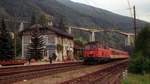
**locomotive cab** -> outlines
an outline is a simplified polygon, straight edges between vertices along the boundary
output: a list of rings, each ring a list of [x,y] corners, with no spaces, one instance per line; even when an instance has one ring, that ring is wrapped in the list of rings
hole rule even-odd
[[[87,43],[84,47],[83,53],[84,61],[84,62],[93,64],[98,63],[103,63],[107,62],[111,60],[118,59],[123,59],[128,58],[128,53],[124,51],[119,50],[107,47],[107,46],[102,45],[98,42],[89,42],[91,43]]]

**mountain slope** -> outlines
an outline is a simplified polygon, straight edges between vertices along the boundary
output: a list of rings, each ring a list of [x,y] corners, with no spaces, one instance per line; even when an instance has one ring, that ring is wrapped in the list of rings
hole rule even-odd
[[[96,8],[86,5],[73,2],[72,2],[69,0],[12,0],[1,0],[0,3],[0,14],[1,16],[10,17],[18,17],[25,18],[25,17],[29,18],[34,14],[37,16],[42,14],[46,14],[54,16],[54,17],[59,19],[61,17],[65,18],[66,22],[68,25],[83,26],[97,26],[109,28],[111,27],[115,27],[120,28],[120,29],[125,31],[127,30],[131,30],[132,28],[132,19],[127,17],[116,14],[113,13],[102,9]],[[142,26],[146,23],[142,21],[137,20],[138,26]]]

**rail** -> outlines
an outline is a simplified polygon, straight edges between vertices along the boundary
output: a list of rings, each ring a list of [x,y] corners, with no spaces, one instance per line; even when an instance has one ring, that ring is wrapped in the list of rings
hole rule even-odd
[[[124,69],[125,70],[127,68],[128,60],[122,60],[124,61],[115,62],[111,64],[106,65],[106,66],[101,68],[99,71],[85,75],[81,77],[77,78],[67,81],[66,81],[60,84],[120,84],[116,82],[120,81],[118,79],[119,76],[120,78],[120,73],[122,73]],[[112,81],[113,79],[113,83]]]
[[[3,84],[10,84],[14,82],[21,81],[26,79],[28,79],[26,80],[31,79],[43,76],[49,75],[51,74],[64,72],[70,70],[77,69],[77,67],[83,67],[83,65],[81,65],[81,62],[76,62],[74,63],[68,63],[58,64],[54,64],[38,65],[29,66],[13,67],[1,68],[0,71],[0,83]]]

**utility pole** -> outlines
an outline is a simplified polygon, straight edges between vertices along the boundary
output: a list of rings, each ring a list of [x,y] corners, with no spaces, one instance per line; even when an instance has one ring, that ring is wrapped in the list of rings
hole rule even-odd
[[[132,27],[134,27],[135,39],[136,41],[137,32],[136,19],[136,10],[134,5],[133,7],[134,19],[134,26]]]
[[[15,59],[16,61],[17,54],[16,50],[17,52],[16,44],[16,40],[17,36],[15,31],[14,34],[14,49]]]

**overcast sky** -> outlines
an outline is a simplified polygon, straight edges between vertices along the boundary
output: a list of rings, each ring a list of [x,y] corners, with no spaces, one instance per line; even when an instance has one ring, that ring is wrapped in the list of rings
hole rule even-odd
[[[128,1],[126,0],[71,0],[73,1],[82,3],[86,4],[100,8],[108,10],[119,14],[127,16],[131,16],[131,14],[128,9],[129,9]],[[137,18],[141,19],[142,20],[149,21],[150,23],[150,0],[129,0],[130,2],[131,7],[133,7],[134,4],[136,7],[137,14]]]

